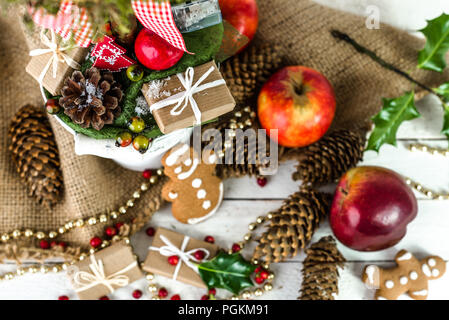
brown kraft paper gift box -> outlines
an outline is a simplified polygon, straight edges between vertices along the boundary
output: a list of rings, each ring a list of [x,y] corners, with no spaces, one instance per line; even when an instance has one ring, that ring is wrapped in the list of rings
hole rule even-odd
[[[140,279],[144,276],[140,269],[137,261],[130,246],[121,241],[116,243],[105,249],[101,250],[79,262],[75,264],[69,269],[67,273],[71,281],[78,296],[82,300],[96,300],[111,293],[118,288],[124,287],[133,282]],[[94,273],[92,269],[94,269],[99,273],[105,275],[100,277]]]
[[[201,114],[201,122],[212,120],[224,114],[232,111],[236,104],[223,78],[214,61],[193,68],[194,73],[193,76],[192,86],[196,84],[201,77],[213,67],[213,71],[198,85],[199,87],[210,84],[216,83],[217,85],[195,93],[192,96],[196,103]],[[172,114],[175,109],[179,110],[183,107],[186,100],[182,100],[180,106],[176,108],[178,101],[163,107],[155,108],[152,113],[161,131],[165,134],[172,132],[176,130],[189,127],[198,124],[192,106],[191,102],[187,100],[187,106],[178,114]],[[186,78],[186,71],[164,79],[152,81],[143,85],[142,92],[152,110],[155,104],[182,97],[187,90],[178,77]]]
[[[60,94],[60,91],[64,84],[65,79],[71,75],[74,69],[64,62],[58,61],[56,77],[53,77],[53,66],[51,65],[44,77],[42,82],[45,89],[55,96]],[[33,56],[26,67],[26,72],[32,76],[38,82],[41,74],[49,61],[52,57],[53,53],[47,53],[41,55]],[[62,52],[80,64],[84,60],[88,53],[87,48],[75,47]],[[41,43],[41,49],[48,49],[45,45]]]
[[[142,268],[145,271],[164,276],[172,279],[177,266],[168,264],[168,256],[164,256],[159,252],[154,250],[150,250]],[[186,236],[176,232],[162,228],[158,228],[155,234],[151,247],[158,248],[164,247],[166,245],[161,238],[161,235],[166,237],[172,244],[178,248],[181,248],[183,242]],[[201,288],[207,288],[199,275],[189,267],[180,259],[181,266],[178,274],[176,280]],[[219,247],[216,245],[188,237],[189,240],[185,248],[184,252],[188,252],[192,250],[196,251],[196,249],[205,249],[209,251],[209,256],[207,260],[212,259],[217,254]]]

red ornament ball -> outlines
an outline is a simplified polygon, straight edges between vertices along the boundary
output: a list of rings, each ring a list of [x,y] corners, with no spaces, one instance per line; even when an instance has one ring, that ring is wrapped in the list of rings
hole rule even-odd
[[[173,255],[173,256],[168,257],[168,262],[169,264],[174,266],[178,264],[179,262],[179,257],[177,255]]]
[[[63,296],[59,296],[58,299],[59,300],[69,300],[69,297],[65,295],[61,295]]]
[[[210,243],[214,244],[215,242],[215,240],[213,236],[206,236],[204,239],[204,241]]]
[[[141,298],[143,294],[142,291],[137,289],[138,290],[134,290],[132,293],[133,298],[135,299],[139,299]]]
[[[261,278],[263,277],[258,276],[256,278],[255,276],[255,281],[257,284],[261,284],[264,283],[265,279]]]
[[[182,50],[176,48],[152,31],[144,28],[137,37],[135,43],[135,53],[139,62],[148,68],[154,70],[165,70],[175,65],[182,57],[184,53]]]
[[[120,228],[125,224],[121,222],[120,222],[115,224],[115,229],[116,227],[117,231],[120,231]]]
[[[142,173],[143,178],[146,179],[150,179],[152,175],[152,171],[148,169],[146,171],[145,169]]]
[[[112,237],[116,235],[117,233],[117,229],[114,227],[107,227],[105,230],[106,235],[110,237]]]
[[[100,300],[109,300],[111,299],[107,296],[103,296],[98,299]]]
[[[175,294],[177,295],[173,295],[170,299],[171,300],[181,300],[181,298],[179,294]]]
[[[264,177],[259,178],[257,180],[257,184],[261,187],[265,187],[267,183],[267,179]]]
[[[268,279],[268,278],[270,274],[268,271],[264,270],[260,272],[260,277],[265,280]]]
[[[232,251],[233,253],[237,253],[237,252],[241,251],[242,248],[241,247],[239,244],[236,243],[232,245]]]
[[[205,256],[205,252],[202,250],[198,250],[194,252],[194,255],[195,259],[199,260],[197,261],[201,261],[203,260]]]
[[[91,247],[96,248],[98,248],[102,243],[102,239],[98,237],[95,237],[91,239],[90,242]]]
[[[41,249],[49,249],[50,247],[50,243],[46,240],[41,240],[39,244]]]
[[[201,300],[209,300],[209,296],[207,295],[203,295],[201,298]]]
[[[164,298],[168,296],[168,291],[164,288],[160,288],[158,292],[158,296],[161,298]]]
[[[153,237],[155,233],[155,229],[152,227],[150,227],[146,229],[146,233],[149,237]]]

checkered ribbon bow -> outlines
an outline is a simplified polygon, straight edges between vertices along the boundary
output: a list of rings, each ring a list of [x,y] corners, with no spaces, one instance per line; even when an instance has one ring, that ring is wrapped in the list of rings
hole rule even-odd
[[[29,6],[29,12],[34,22],[41,27],[52,30],[67,40],[73,36],[78,46],[83,47],[88,47],[92,41],[93,33],[92,25],[89,21],[88,14],[86,8],[80,8],[74,4],[72,0],[61,0],[60,9],[56,15],[49,14],[42,8],[37,9]],[[132,0],[131,4],[135,14],[144,27],[149,29],[157,34],[175,47],[185,52],[188,52],[183,37],[175,24],[169,0]]]

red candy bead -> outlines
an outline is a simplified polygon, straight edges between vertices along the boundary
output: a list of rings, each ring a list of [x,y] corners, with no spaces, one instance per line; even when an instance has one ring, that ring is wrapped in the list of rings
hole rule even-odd
[[[261,284],[266,280],[264,279],[263,278],[258,276],[258,277],[255,278],[255,282],[258,284]]]
[[[175,255],[168,257],[168,262],[171,266],[172,264],[173,266],[178,264],[179,262],[179,257]]]
[[[125,224],[121,222],[120,222],[115,224],[115,229],[116,227],[117,231],[120,231],[120,228]]]
[[[69,297],[65,295],[61,295],[63,296],[59,296],[58,299],[59,300],[69,300]]]
[[[98,237],[95,237],[91,239],[90,242],[91,247],[96,248],[98,248],[102,243],[102,239]]]
[[[215,288],[210,288],[212,289],[209,289],[208,293],[210,294],[208,295],[212,295],[215,296],[216,294],[216,289]]]
[[[260,267],[260,266],[256,268],[254,272],[255,273],[257,274],[258,273],[263,270],[262,267]]]
[[[41,249],[49,249],[50,247],[50,243],[46,240],[41,240],[39,244]]]
[[[134,290],[132,294],[133,298],[138,299],[140,299],[142,296],[142,291],[140,290]]]
[[[236,243],[232,245],[232,251],[233,253],[237,253],[237,252],[241,251],[242,248],[241,247],[239,244]]]
[[[201,300],[209,300],[209,296],[207,295],[203,295],[201,298]]]
[[[116,235],[117,233],[117,229],[114,227],[107,227],[105,230],[106,235],[110,237],[112,237]]]
[[[61,242],[58,243],[59,246],[64,249],[68,246],[67,245],[66,243],[61,241]]]
[[[201,261],[203,260],[205,256],[205,252],[201,250],[198,250],[194,252],[194,255],[195,259],[199,260],[197,261]]]
[[[161,298],[163,298],[167,297],[168,293],[168,291],[164,288],[160,288],[158,292],[158,296]]]
[[[265,270],[264,270],[260,272],[260,277],[265,280],[268,279],[269,275],[269,272]]]
[[[210,236],[206,236],[204,240],[205,242],[212,243],[212,244],[216,242],[215,241],[214,237]]]
[[[100,300],[110,300],[108,296],[103,296],[98,299]]]
[[[146,234],[151,237],[153,237],[155,233],[155,229],[152,227],[150,227],[146,229]]]
[[[144,170],[142,174],[143,178],[148,179],[150,179],[152,175],[152,171],[150,170]]]
[[[180,295],[176,294],[177,295],[173,295],[170,299],[171,300],[181,300],[181,299]]]
[[[264,177],[260,178],[257,179],[257,184],[261,187],[265,187],[267,183],[267,179]]]

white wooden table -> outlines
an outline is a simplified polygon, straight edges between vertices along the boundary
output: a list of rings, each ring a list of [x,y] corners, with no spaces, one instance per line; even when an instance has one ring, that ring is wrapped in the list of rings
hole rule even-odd
[[[217,214],[206,222],[193,227],[180,224],[172,217],[168,205],[155,215],[150,225],[167,227],[200,239],[207,235],[213,235],[220,246],[229,247],[235,242],[240,240],[247,231],[247,227],[257,216],[266,214],[270,210],[278,208],[286,197],[298,190],[298,183],[292,182],[293,163],[286,163],[281,166],[278,174],[270,179],[268,185],[262,189],[255,183],[254,179],[245,178],[225,181],[225,199],[221,208]],[[390,264],[398,250],[405,249],[412,251],[420,258],[430,254],[441,255],[447,262],[449,258],[449,201],[433,201],[417,194],[419,201],[419,215],[410,225],[406,237],[394,248],[374,253],[362,253],[351,250],[339,244],[340,249],[348,261],[344,270],[341,274],[339,299],[372,299],[374,292],[366,288],[360,280],[361,269],[368,263]],[[377,165],[390,168],[414,179],[435,190],[449,192],[449,161],[446,157],[407,152],[407,145],[417,141],[444,148],[448,147],[447,141],[439,132],[442,126],[442,112],[437,100],[432,97],[427,97],[417,105],[422,114],[421,118],[405,124],[400,128],[398,148],[387,146],[383,147],[380,153],[366,152],[363,165]],[[449,2],[445,0],[406,0],[316,0],[319,2],[357,13],[363,14],[368,5],[378,5],[383,21],[410,31],[423,27],[426,19],[434,18],[444,11],[449,12]],[[64,273],[56,274],[49,273],[23,276],[14,280],[0,283],[0,299],[56,299],[60,295],[67,295],[72,299],[76,298]],[[276,273],[273,291],[263,296],[267,299],[296,299],[300,287],[302,262],[306,256],[302,254],[290,261],[272,266]],[[167,288],[171,294],[179,293],[183,299],[198,299],[206,292],[159,277],[157,282]],[[430,282],[429,299],[449,299],[449,272],[442,279]],[[142,279],[114,293],[110,298],[117,299],[132,299],[131,292],[138,288],[145,292],[143,298],[150,298],[146,290],[146,281]],[[133,246],[142,260],[145,256],[151,239],[142,232],[132,238]],[[332,232],[325,222],[314,236],[313,241]],[[0,265],[0,273],[16,270],[15,265]]]

